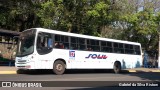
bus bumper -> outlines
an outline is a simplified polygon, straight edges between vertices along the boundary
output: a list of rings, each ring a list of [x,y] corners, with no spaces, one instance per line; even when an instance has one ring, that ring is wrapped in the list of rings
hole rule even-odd
[[[35,69],[34,64],[34,62],[22,62],[24,63],[20,62],[16,61],[18,62],[15,62],[15,67],[18,69]]]

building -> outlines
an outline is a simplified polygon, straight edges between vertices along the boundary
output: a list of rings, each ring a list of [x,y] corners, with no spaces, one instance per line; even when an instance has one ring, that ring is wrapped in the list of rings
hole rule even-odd
[[[18,39],[14,37],[19,36],[20,32],[12,31],[10,30],[0,29],[0,57],[4,59],[14,60],[13,59],[13,55],[14,55],[16,50],[17,44]]]

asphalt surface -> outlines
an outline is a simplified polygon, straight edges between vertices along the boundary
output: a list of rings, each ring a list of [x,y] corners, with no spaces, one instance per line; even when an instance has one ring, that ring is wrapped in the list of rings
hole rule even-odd
[[[0,77],[0,81],[18,81],[16,80],[21,81],[145,81],[156,80],[160,80],[160,73],[147,72],[135,73],[127,73],[115,74],[110,72],[104,73],[106,72],[78,72],[72,73],[74,72],[68,73],[70,72],[63,74],[65,75],[56,75],[52,73],[46,72],[48,73],[40,73],[24,74],[1,74]]]
[[[160,69],[157,68],[135,68],[135,69],[126,69],[122,71],[124,73],[124,72],[129,72],[130,74],[131,72],[160,72]],[[0,74],[18,74],[16,73],[16,68],[13,66],[10,67],[10,66],[0,66]],[[89,70],[89,72],[92,72],[93,70]],[[86,73],[83,70],[82,72]],[[43,71],[42,73],[44,73]],[[46,73],[46,70],[45,73]],[[79,72],[79,70],[78,71]],[[87,71],[88,72],[88,70]],[[75,70],[74,70],[75,71]],[[99,70],[98,70],[99,71]],[[41,72],[40,72],[41,73]],[[75,72],[74,72],[75,73]]]
[[[17,81],[21,83],[29,81],[29,82],[33,82],[37,81],[38,82],[42,82],[47,81],[45,82],[52,81],[48,83],[53,85],[53,87],[40,87],[32,88],[21,88],[17,87],[11,88],[5,87],[1,87],[0,90],[29,90],[27,89],[34,90],[106,90],[110,89],[113,90],[117,89],[122,90],[126,89],[135,90],[143,90],[141,89],[150,90],[160,90],[160,86],[158,82],[159,87],[143,87],[145,86],[133,87],[134,86],[129,87],[125,86],[119,87],[119,83],[125,83],[123,82],[131,83],[136,82],[140,83],[147,82],[155,82],[153,81],[159,82],[160,80],[160,74],[159,69],[142,69],[126,70],[126,72],[122,72],[121,74],[114,74],[113,72],[109,71],[97,71],[99,72],[92,70],[69,70],[63,75],[56,75],[51,72],[53,71],[41,70],[37,72],[34,71],[28,72],[25,74],[8,73],[8,74],[5,72],[14,72],[17,70],[13,67],[0,67],[0,73],[1,71],[0,78],[1,83],[4,82],[17,82]],[[109,84],[110,86],[105,87],[100,85],[106,83],[106,85],[107,85]],[[92,86],[85,86],[86,82],[88,84],[93,84]],[[72,86],[73,85],[75,84],[78,83],[78,85],[76,86]],[[58,82],[59,86],[55,86]],[[68,85],[69,83],[69,86],[66,87],[65,85]],[[95,86],[93,86],[94,84],[95,83],[96,83]],[[59,84],[63,84],[62,86]],[[70,85],[69,82],[70,84],[71,82],[71,86]],[[103,82],[104,81],[105,81],[107,82]],[[82,87],[81,85],[82,82]]]
[[[53,84],[53,87],[49,87],[27,88],[16,88],[18,87],[10,88],[0,88],[0,90],[29,90],[27,89],[34,90],[106,90],[110,89],[113,90],[117,89],[122,90],[126,89],[127,90],[129,89],[134,90],[143,90],[141,89],[150,90],[159,90],[160,88],[160,87],[118,87],[114,86],[115,84],[118,85],[119,83],[123,83],[125,81],[129,82],[129,83],[134,81],[140,83],[143,81],[159,81],[160,79],[160,73],[146,72],[148,73],[128,73],[120,74],[106,73],[100,72],[96,73],[90,72],[86,73],[78,72],[80,73],[75,72],[77,73],[69,73],[62,75],[57,75],[50,73],[46,73],[40,74],[42,73],[32,74],[21,74],[19,75],[15,74],[11,74],[7,75],[7,74],[0,75],[0,81],[6,82],[7,81],[13,81],[11,82],[21,81],[22,83],[26,81],[32,82],[39,81],[37,82],[50,81],[54,81],[56,82],[52,82]],[[91,83],[97,81],[99,84],[99,81],[107,81],[110,83],[116,83],[108,87],[100,86],[84,87],[79,86],[73,87],[69,86],[65,87],[63,85],[64,85],[63,81],[67,81],[66,85],[70,81],[78,81],[76,82],[85,81],[81,83],[84,83],[88,81],[92,81],[87,83]],[[62,81],[63,84],[62,87],[60,84],[60,87],[54,87],[55,84],[53,83],[57,83],[57,81]],[[114,82],[111,82],[112,81]]]

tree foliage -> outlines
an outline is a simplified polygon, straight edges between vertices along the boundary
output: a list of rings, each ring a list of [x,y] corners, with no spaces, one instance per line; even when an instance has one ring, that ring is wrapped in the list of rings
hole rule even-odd
[[[110,38],[126,40],[137,42],[140,42],[145,49],[153,49],[157,47],[158,39],[158,32],[160,17],[159,10],[160,4],[159,6],[160,0],[0,0],[0,28],[2,28],[17,31],[22,31],[29,28],[39,27],[65,31],[68,32],[83,34],[91,35]]]

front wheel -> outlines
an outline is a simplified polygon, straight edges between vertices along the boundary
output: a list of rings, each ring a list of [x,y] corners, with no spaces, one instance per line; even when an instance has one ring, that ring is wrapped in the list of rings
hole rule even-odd
[[[65,65],[63,61],[59,60],[55,62],[53,66],[53,72],[58,75],[62,75],[65,71]]]
[[[22,69],[19,69],[15,72],[18,74],[25,74],[26,72],[26,71]]]
[[[121,69],[121,65],[120,62],[115,62],[114,67],[114,71],[116,74],[120,73]]]

